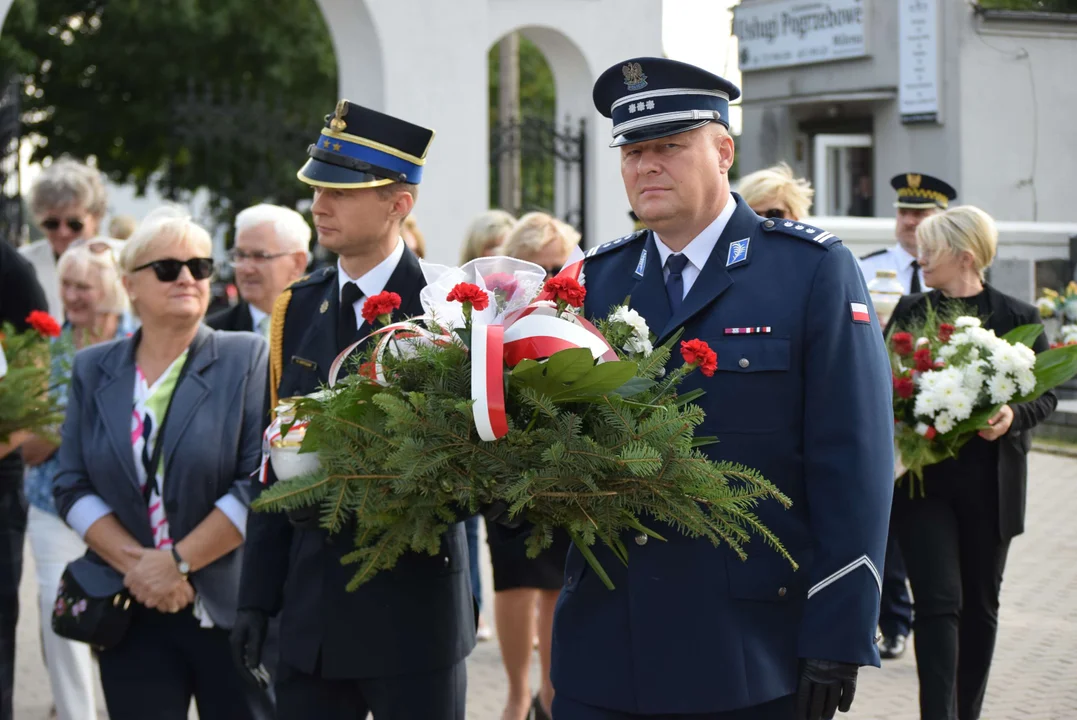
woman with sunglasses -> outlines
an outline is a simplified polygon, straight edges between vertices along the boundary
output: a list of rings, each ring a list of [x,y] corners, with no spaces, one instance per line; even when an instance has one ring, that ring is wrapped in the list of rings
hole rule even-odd
[[[549,718],[554,692],[550,677],[553,616],[563,582],[564,567],[571,539],[563,532],[555,532],[553,544],[533,559],[527,557],[525,543],[530,531],[529,523],[513,530],[488,520],[486,524],[494,578],[494,616],[503,663],[509,680],[509,693],[501,718],[505,720],[541,719]],[[571,226],[545,213],[532,212],[524,215],[509,230],[499,254],[535,263],[543,267],[550,278],[559,272],[580,240],[580,234]],[[529,682],[531,657],[536,636],[541,664],[540,687],[538,694],[531,698]]]
[[[54,162],[42,170],[31,187],[29,197],[29,208],[36,224],[44,233],[46,237],[21,249],[22,253],[33,265],[48,300],[50,314],[59,319],[63,317],[57,269],[57,260],[76,240],[96,237],[107,207],[107,194],[103,178],[97,170],[75,160],[64,158]]]
[[[814,192],[809,182],[802,178],[796,178],[791,168],[786,163],[782,162],[774,166],[754,172],[742,178],[738,184],[737,191],[757,215],[766,218],[799,221],[808,216]]]
[[[257,334],[214,332],[200,323],[209,301],[212,267],[210,236],[183,214],[168,208],[150,214],[127,242],[120,257],[124,286],[143,327],[131,337],[85,349],[75,359],[53,493],[59,513],[90,547],[87,559],[120,576],[133,599],[130,624],[119,643],[99,653],[102,683],[111,720],[153,718],[185,720],[192,695],[203,720],[252,718],[243,680],[231,660],[227,632],[234,621],[252,474],[259,465],[267,359],[267,345]]]

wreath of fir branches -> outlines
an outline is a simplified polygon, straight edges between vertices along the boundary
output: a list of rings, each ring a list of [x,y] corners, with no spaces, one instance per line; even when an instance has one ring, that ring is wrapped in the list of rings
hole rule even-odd
[[[509,433],[493,443],[480,440],[474,426],[470,385],[469,330],[457,329],[448,345],[418,347],[404,358],[386,352],[381,359],[391,386],[378,385],[361,372],[371,359],[369,350],[351,362],[358,371],[332,388],[296,401],[296,420],[308,422],[301,452],[318,452],[320,469],[313,474],[277,483],[266,489],[255,503],[256,510],[287,511],[318,505],[322,526],[332,533],[353,532],[356,549],[343,559],[358,566],[348,588],[352,591],[380,571],[391,569],[405,552],[438,553],[442,534],[454,523],[498,502],[506,504],[508,517],[522,516],[535,525],[526,545],[532,558],[552,543],[555,528],[564,528],[606,585],[613,586],[590,548],[597,540],[609,547],[622,562],[629,562],[622,534],[629,531],[664,539],[646,524],[663,523],[688,536],[706,538],[716,546],[724,543],[744,559],[749,540],[756,535],[797,567],[777,537],[753,513],[759,501],[774,500],[789,508],[791,501],[755,470],[737,464],[711,461],[698,448],[715,440],[694,436],[705,415],[693,402],[703,391],[677,396],[676,389],[694,366],[684,366],[663,376],[676,336],[646,357],[595,364],[589,349],[563,350],[542,363],[526,360],[505,375]],[[608,337],[617,331],[601,322],[597,326]]]

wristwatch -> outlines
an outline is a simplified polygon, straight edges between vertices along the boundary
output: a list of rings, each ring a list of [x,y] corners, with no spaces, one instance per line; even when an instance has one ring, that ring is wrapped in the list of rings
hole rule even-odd
[[[190,566],[179,554],[174,545],[171,549],[171,553],[176,563],[177,568],[180,574],[186,579],[190,572]]]

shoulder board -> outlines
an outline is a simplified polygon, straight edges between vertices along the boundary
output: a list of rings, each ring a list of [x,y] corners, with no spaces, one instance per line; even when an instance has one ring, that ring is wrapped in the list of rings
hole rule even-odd
[[[884,255],[889,251],[885,248],[864,255],[859,258],[861,260],[865,260],[876,257]]]
[[[276,409],[279,399],[278,394],[279,386],[283,370],[283,344],[284,326],[288,308],[292,297],[292,290],[289,288],[284,290],[275,300],[271,315],[269,346],[269,386],[271,398],[268,410],[271,417],[275,417]]]
[[[615,240],[604,243],[587,251],[585,257],[588,259],[626,245],[635,240],[646,236],[647,230],[643,229],[632,233]]]
[[[828,248],[841,241],[834,234],[819,228],[800,222],[784,220],[766,219],[761,226],[764,231],[772,234],[779,233],[813,243],[824,248]]]
[[[336,271],[335,266],[326,266],[310,274],[304,276],[293,282],[288,289],[297,289],[320,284],[331,277],[335,277]]]

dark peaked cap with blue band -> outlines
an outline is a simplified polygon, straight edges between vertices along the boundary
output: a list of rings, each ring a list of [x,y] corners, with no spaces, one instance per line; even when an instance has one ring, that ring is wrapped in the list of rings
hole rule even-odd
[[[308,147],[309,159],[297,174],[300,180],[312,186],[334,188],[372,188],[396,182],[420,184],[427,151],[434,136],[433,131],[341,99],[332,115],[326,115],[326,124],[316,142]]]
[[[659,138],[697,128],[709,122],[717,122],[729,128],[729,102],[740,98],[740,89],[728,80],[690,64],[662,58],[641,57],[628,60],[606,70],[596,82],[593,92],[593,102],[601,114],[613,120],[613,147]]]

